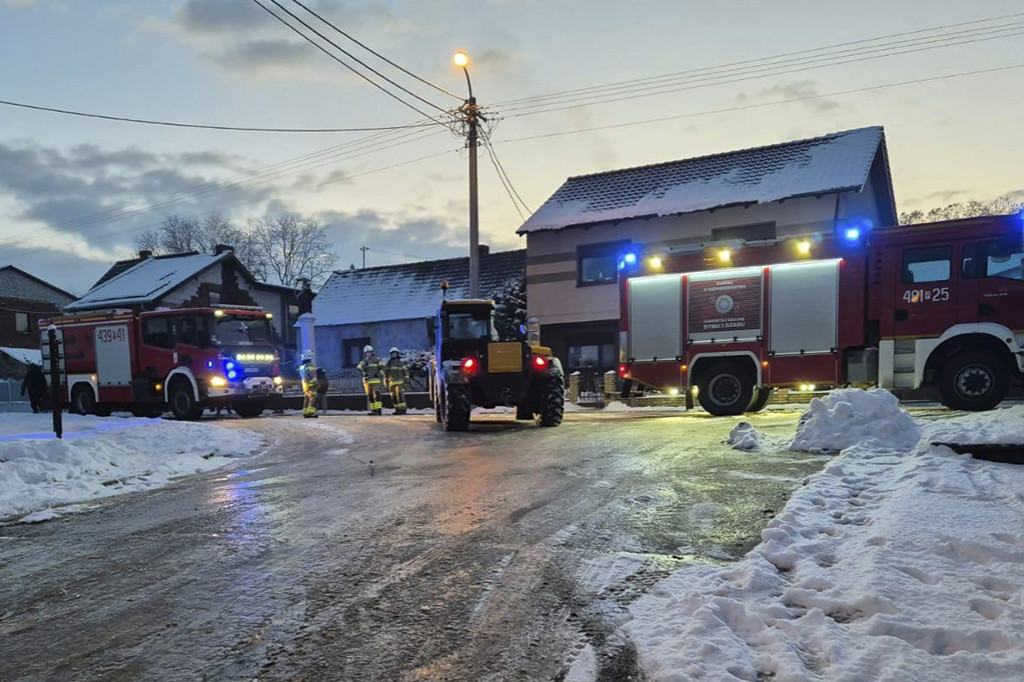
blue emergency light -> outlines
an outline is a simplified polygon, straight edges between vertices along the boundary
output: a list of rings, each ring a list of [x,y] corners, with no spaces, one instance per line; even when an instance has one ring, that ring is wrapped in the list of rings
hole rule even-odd
[[[851,227],[846,229],[844,235],[846,240],[852,242],[859,241],[861,234],[860,229],[855,227]]]

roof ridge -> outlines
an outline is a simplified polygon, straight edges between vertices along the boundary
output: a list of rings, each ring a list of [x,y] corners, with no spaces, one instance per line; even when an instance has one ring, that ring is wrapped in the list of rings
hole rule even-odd
[[[347,274],[357,272],[364,272],[415,266],[427,263],[449,263],[455,261],[466,260],[468,263],[469,255],[438,259],[428,259],[383,265],[373,266],[364,268],[346,269],[338,269],[333,271],[333,274]],[[525,248],[521,249],[514,249],[502,251],[490,252],[482,258],[485,259],[512,254],[519,252],[526,252]]]
[[[884,136],[884,126],[865,126],[865,127],[833,132],[813,137],[774,143],[770,144],[690,157],[668,161],[639,165],[572,176],[567,177],[566,182],[577,179],[590,178],[635,170],[647,169],[728,156],[738,154],[762,151],[775,148],[793,146],[837,137],[844,135],[872,130],[880,131]]]

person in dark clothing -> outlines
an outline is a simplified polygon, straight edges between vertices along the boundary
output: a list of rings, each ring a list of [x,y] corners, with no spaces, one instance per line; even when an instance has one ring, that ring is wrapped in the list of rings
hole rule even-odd
[[[29,400],[33,413],[37,413],[40,411],[42,398],[47,386],[47,381],[40,365],[30,364],[24,376],[21,387],[21,396],[28,394]]]
[[[327,412],[327,393],[329,386],[329,382],[328,377],[323,368],[319,367],[316,370],[317,383],[316,394],[316,402],[317,408],[325,413]]]

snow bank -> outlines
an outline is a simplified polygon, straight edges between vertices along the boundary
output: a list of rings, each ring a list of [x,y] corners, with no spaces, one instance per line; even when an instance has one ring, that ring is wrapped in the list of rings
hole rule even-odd
[[[764,439],[764,435],[748,422],[742,421],[737,424],[730,432],[726,442],[735,449],[746,451],[753,451],[762,449]]]
[[[913,448],[920,438],[920,430],[912,417],[900,408],[898,399],[884,389],[843,389],[833,391],[823,398],[813,398],[807,412],[802,416],[790,449],[811,452],[838,452],[848,447],[859,444],[867,447],[890,448],[907,450]]]
[[[793,495],[783,511],[762,534],[762,542],[740,562],[726,568],[696,565],[679,570],[630,607],[633,620],[625,626],[649,679],[658,682],[690,680],[802,682],[880,680],[961,680],[986,681],[1021,680],[1024,650],[1024,467],[983,462],[929,444],[934,433],[955,441],[983,432],[999,436],[1021,431],[1024,407],[950,419],[912,429],[925,433],[919,444],[906,447],[912,428],[880,397],[856,396],[844,391],[811,409],[800,433],[810,446],[825,448],[853,440],[835,428],[842,422],[861,434],[862,443],[851,445]],[[874,417],[878,432],[866,428],[873,421],[855,413],[861,407]]]
[[[48,414],[0,414],[0,518],[17,517],[32,513],[25,521],[44,520],[77,508],[52,509],[61,505],[89,502],[105,497],[162,486],[177,477],[224,466],[232,457],[248,454],[261,444],[261,438],[255,433],[200,423],[172,422],[159,419],[104,418],[69,415],[64,418],[64,440],[56,440],[50,432],[51,418]]]

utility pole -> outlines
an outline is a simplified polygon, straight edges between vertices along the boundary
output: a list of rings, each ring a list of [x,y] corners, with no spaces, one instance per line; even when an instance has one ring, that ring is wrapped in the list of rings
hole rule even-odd
[[[359,248],[362,253],[362,269],[366,269],[366,252],[371,248],[365,245]]]
[[[473,95],[472,86],[468,70],[469,59],[465,52],[459,51],[453,57],[454,64],[464,70],[468,91],[468,98],[460,109],[467,126],[467,144],[469,152],[469,216],[470,238],[469,271],[469,298],[480,298],[479,283],[479,269],[480,265],[477,159],[478,133],[478,122],[483,118],[479,113],[475,97]]]

